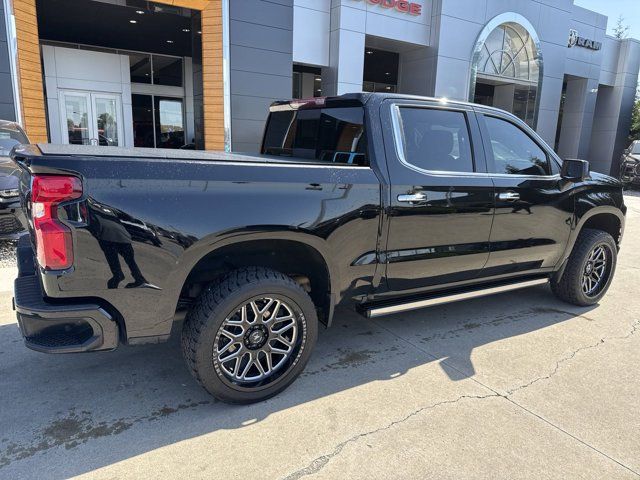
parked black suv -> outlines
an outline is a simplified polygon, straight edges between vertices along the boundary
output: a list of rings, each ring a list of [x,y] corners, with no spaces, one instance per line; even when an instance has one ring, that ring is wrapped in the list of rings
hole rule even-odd
[[[265,399],[285,389],[301,373],[316,343],[319,322],[330,327],[336,304],[351,305],[370,318],[422,307],[548,283],[559,298],[579,306],[598,303],[611,283],[624,226],[625,208],[620,181],[589,171],[587,161],[560,160],[535,132],[514,116],[493,108],[442,100],[385,94],[356,94],[308,101],[273,103],[260,155],[43,145],[19,148],[12,157],[22,170],[21,196],[32,236],[19,245],[20,273],[15,285],[15,307],[27,347],[48,353],[115,349],[120,343],[136,344],[163,341],[170,336],[175,320],[186,317],[182,330],[182,349],[192,374],[210,393],[227,402],[246,403]]]

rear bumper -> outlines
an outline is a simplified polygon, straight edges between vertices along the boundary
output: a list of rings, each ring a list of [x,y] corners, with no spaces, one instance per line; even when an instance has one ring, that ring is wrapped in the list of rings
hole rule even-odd
[[[22,335],[28,348],[45,353],[72,353],[115,349],[118,345],[118,326],[109,313],[97,304],[67,301],[60,303],[44,297],[38,275],[34,267],[33,257],[29,243],[22,241],[18,247],[18,255],[19,275],[14,284],[14,306]]]

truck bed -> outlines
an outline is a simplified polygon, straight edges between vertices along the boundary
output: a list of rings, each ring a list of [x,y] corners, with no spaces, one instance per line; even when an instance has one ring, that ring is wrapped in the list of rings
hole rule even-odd
[[[232,162],[255,163],[298,164],[302,163],[326,165],[326,162],[320,162],[312,160],[293,157],[272,156],[256,154],[231,153],[219,151],[185,150],[175,149],[135,148],[107,146],[83,145],[37,144],[38,148],[43,155],[54,156],[108,157],[175,160],[196,161],[217,161]]]

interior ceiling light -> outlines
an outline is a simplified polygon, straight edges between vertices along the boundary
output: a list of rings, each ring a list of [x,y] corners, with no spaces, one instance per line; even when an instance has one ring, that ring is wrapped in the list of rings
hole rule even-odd
[[[172,44],[175,42],[172,40],[167,40],[166,43]]]
[[[367,50],[366,53],[369,54],[373,54],[373,51],[369,50]]]
[[[190,29],[186,28],[183,28],[182,31],[183,32],[188,33],[186,32],[190,32]]]
[[[130,22],[128,23],[135,24],[137,23],[137,20],[132,20],[134,19],[128,21]]]

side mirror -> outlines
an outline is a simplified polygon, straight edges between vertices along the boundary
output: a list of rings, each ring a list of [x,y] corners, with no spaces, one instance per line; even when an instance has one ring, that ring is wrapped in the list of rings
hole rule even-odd
[[[571,159],[565,159],[562,165],[560,176],[564,179],[574,181],[580,181],[584,180],[589,177],[589,162],[585,160]]]

